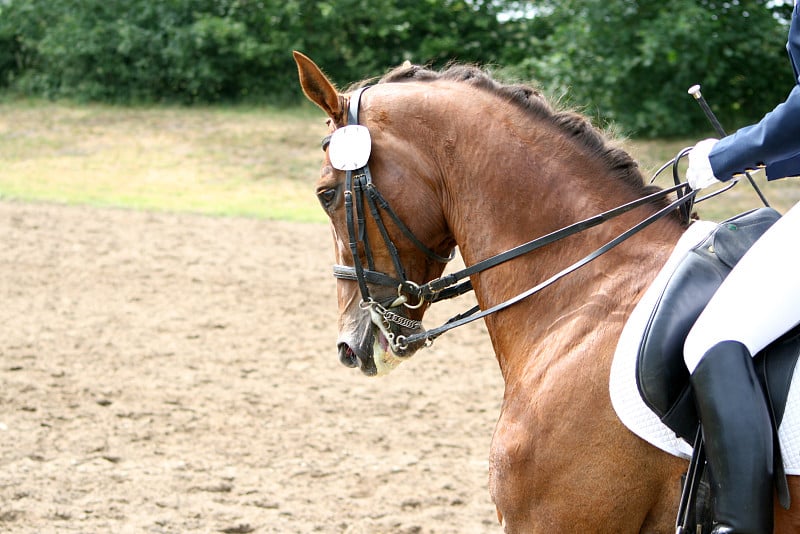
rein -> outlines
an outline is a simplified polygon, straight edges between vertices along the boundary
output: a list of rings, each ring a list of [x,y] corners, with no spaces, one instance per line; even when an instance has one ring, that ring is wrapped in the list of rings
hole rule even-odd
[[[455,256],[455,250],[447,257],[437,254],[421,242],[399,218],[373,184],[369,164],[360,168],[346,171],[344,199],[347,230],[354,266],[334,265],[333,273],[336,278],[358,282],[362,298],[361,307],[369,310],[375,324],[381,329],[395,352],[402,352],[415,343],[424,342],[429,343],[445,332],[502,310],[538,292],[602,255],[674,210],[679,208],[686,219],[697,192],[677,180],[673,187],[667,188],[573,224],[476,263],[464,269],[420,285],[407,279],[396,247],[389,236],[380,211],[385,212],[405,236],[430,259],[445,264]],[[422,330],[421,322],[406,318],[390,310],[403,306],[414,309],[420,307],[426,302],[432,303],[462,295],[472,290],[471,281],[459,282],[464,279],[545,246],[598,225],[643,205],[664,198],[673,192],[677,194],[677,199],[581,259],[537,285],[503,302],[483,311],[477,306],[453,317],[439,327],[406,336],[395,336],[388,327],[389,322],[411,329]],[[365,228],[365,200],[382,238],[390,253],[397,277],[376,271],[372,251]],[[370,295],[368,284],[397,288],[397,297],[381,302],[375,301]],[[348,125],[358,125],[358,114],[361,96],[368,86],[352,92],[348,114]],[[366,259],[366,268],[357,249],[361,243]],[[673,160],[673,170],[676,174],[680,155]],[[407,294],[417,298],[416,304],[409,304]],[[322,148],[327,146],[327,137]]]
[[[423,340],[433,340],[445,332],[502,310],[542,290],[567,275],[582,267],[615,247],[694,197],[695,190],[676,200],[578,261],[539,284],[520,294],[477,314],[479,308],[475,307],[463,314],[453,317],[442,326],[409,336],[398,336],[397,343],[406,345]],[[603,217],[614,209],[599,215],[522,245],[518,249],[530,247],[530,251],[596,225],[633,208],[625,205],[615,209],[628,208],[609,217]],[[658,192],[656,195],[650,195],[639,200],[658,198],[676,189],[676,187]],[[501,261],[517,257],[529,250],[526,250]],[[494,257],[492,259],[517,250],[517,248]],[[468,268],[454,274],[458,275],[472,268]],[[593,222],[587,226],[579,227],[584,223]],[[487,267],[473,272],[485,271]],[[562,234],[556,238],[551,238],[556,234]],[[498,261],[491,267],[502,262]],[[477,267],[477,263],[471,267]]]

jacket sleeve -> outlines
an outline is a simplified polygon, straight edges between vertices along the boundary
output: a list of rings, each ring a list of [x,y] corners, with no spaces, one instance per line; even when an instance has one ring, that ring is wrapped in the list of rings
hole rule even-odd
[[[712,150],[709,157],[715,176],[724,181],[729,180],[735,174],[790,159],[800,154],[800,85],[795,85],[785,102],[780,104],[757,124],[745,127],[719,141]]]
[[[767,178],[771,180],[800,174],[800,152],[794,156],[771,164],[766,167]]]
[[[712,150],[709,157],[715,176],[724,181],[731,179],[734,174],[766,166],[769,178],[779,178],[787,175],[779,175],[776,170],[788,168],[781,162],[795,161],[800,155],[800,71],[800,7],[795,6],[790,27],[787,48],[795,77],[795,85],[786,100],[769,113],[758,123],[741,129],[719,141]]]

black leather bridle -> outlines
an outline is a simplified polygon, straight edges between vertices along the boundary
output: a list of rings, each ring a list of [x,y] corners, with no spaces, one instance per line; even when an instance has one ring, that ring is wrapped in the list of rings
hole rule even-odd
[[[346,224],[354,266],[334,265],[335,278],[357,281],[361,294],[361,307],[369,310],[373,321],[383,332],[395,353],[401,353],[413,344],[432,341],[444,332],[506,308],[536,293],[605,253],[677,208],[690,205],[697,194],[683,182],[659,191],[563,228],[476,263],[464,269],[420,285],[407,279],[397,248],[390,237],[381,214],[386,213],[406,238],[430,259],[445,264],[455,256],[455,250],[447,257],[437,254],[418,239],[401,220],[373,184],[368,162],[361,168],[346,171],[344,197]],[[431,303],[465,294],[473,289],[468,277],[562,239],[600,224],[640,206],[659,200],[674,192],[678,194],[678,198],[585,257],[528,290],[493,307],[482,311],[477,306],[452,318],[439,327],[423,331],[421,323],[391,311],[399,307],[418,308],[427,301]],[[376,270],[372,250],[365,227],[366,203],[392,259],[396,277]],[[355,90],[351,95],[348,114],[348,125],[357,125],[361,96],[368,87]],[[369,284],[395,288],[398,296],[379,302],[371,297]],[[390,322],[418,332],[407,336],[395,336],[390,327]],[[677,177],[677,164],[682,155],[672,160],[674,172]],[[359,252],[359,244],[363,247],[366,265]],[[414,297],[416,302],[410,303],[408,296]],[[323,143],[323,149],[327,146],[328,137]]]
[[[420,286],[408,281],[396,244],[392,241],[381,213],[386,214],[406,238],[430,260],[447,264],[455,255],[455,250],[448,256],[443,256],[432,250],[419,240],[390,206],[373,184],[371,172],[368,163],[361,168],[346,171],[344,197],[345,214],[349,245],[353,260],[353,266],[334,265],[334,274],[337,278],[357,281],[361,295],[361,307],[369,310],[375,323],[383,332],[395,352],[403,351],[408,345],[400,345],[390,327],[390,322],[412,330],[421,330],[421,323],[391,310],[402,306],[413,309],[422,306],[425,300],[421,299],[414,303],[410,303],[405,290],[412,289],[412,295],[420,296],[413,289]],[[366,229],[365,216],[367,211],[367,206],[392,260],[396,277],[376,270],[372,248]],[[361,96],[368,86],[354,91],[351,95],[348,113],[348,125],[357,125]],[[397,290],[397,294],[388,300],[378,301],[372,297],[368,284],[392,287]],[[359,243],[365,253],[363,261],[359,250]]]

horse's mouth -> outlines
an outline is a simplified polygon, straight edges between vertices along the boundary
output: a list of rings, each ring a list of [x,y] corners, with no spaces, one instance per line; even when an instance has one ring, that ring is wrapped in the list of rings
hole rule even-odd
[[[399,351],[394,351],[385,334],[375,325],[371,323],[361,339],[355,340],[348,336],[341,338],[338,344],[339,361],[348,368],[358,368],[367,376],[385,375],[395,369],[400,363],[414,354],[421,344],[417,344]]]

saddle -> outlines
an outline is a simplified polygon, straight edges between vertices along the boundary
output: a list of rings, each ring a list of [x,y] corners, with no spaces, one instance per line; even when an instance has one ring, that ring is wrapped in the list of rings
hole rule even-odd
[[[689,331],[712,296],[734,266],[755,241],[780,218],[780,213],[770,208],[761,208],[741,214],[722,223],[702,242],[692,249],[671,276],[650,317],[638,351],[636,379],[639,391],[645,403],[661,420],[664,424],[689,443],[693,442],[699,424],[689,380],[689,372],[683,360],[683,345]],[[767,397],[775,434],[784,414],[791,380],[800,352],[800,325],[787,333],[755,356],[754,363]],[[776,463],[781,460],[776,439]]]

